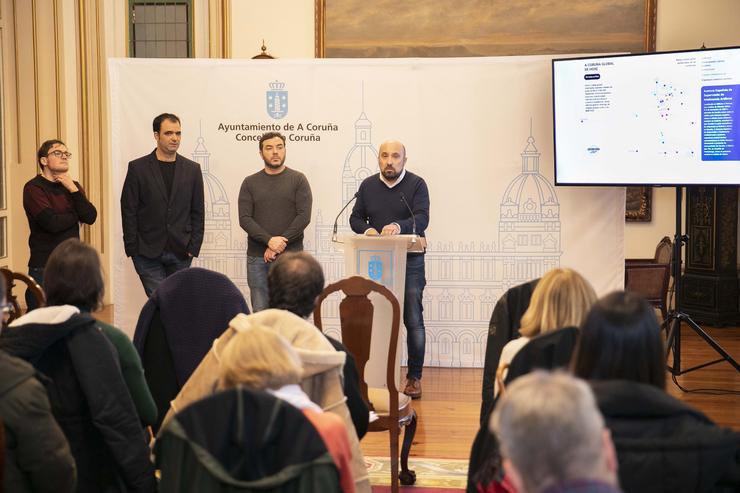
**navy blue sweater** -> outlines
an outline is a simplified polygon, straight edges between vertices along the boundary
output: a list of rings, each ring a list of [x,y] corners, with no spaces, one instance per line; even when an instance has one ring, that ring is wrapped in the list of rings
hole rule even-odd
[[[390,189],[380,178],[378,173],[366,178],[359,187],[357,200],[353,208],[350,218],[350,226],[355,233],[361,234],[371,227],[380,232],[384,226],[396,222],[401,228],[401,234],[412,234],[413,222],[410,212],[401,199],[402,193],[414,213],[416,224],[416,234],[423,236],[429,222],[429,211],[430,205],[428,187],[423,179],[407,170],[402,181]]]

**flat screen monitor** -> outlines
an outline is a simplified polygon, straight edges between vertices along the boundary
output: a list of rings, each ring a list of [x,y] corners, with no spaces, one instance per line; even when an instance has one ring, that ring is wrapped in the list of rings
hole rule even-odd
[[[740,47],[688,51],[559,59],[552,60],[555,181],[557,185],[644,185],[667,186],[706,185],[740,185]]]

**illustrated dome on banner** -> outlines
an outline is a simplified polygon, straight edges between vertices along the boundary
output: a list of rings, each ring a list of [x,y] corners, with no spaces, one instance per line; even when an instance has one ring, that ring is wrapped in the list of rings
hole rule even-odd
[[[203,135],[198,137],[196,146],[191,155],[193,160],[199,163],[202,171],[204,186],[205,226],[206,235],[204,239],[204,248],[226,248],[231,246],[231,230],[230,203],[225,188],[215,175],[210,173],[209,164],[210,154],[205,146]]]
[[[559,221],[559,205],[553,185],[539,172],[539,160],[540,154],[535,145],[535,139],[530,133],[525,150],[521,153],[522,161],[522,172],[509,184],[502,198],[500,219],[505,220],[513,220],[521,222]]]

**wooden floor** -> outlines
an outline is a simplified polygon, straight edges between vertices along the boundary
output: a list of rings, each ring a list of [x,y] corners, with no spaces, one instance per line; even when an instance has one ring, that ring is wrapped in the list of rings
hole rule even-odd
[[[478,429],[482,375],[482,369],[424,368],[423,398],[412,402],[420,418],[411,452],[411,457],[468,459],[473,438]],[[683,393],[669,379],[668,388],[669,393],[699,409],[719,424],[740,430],[740,375],[727,361],[678,377],[679,383],[688,389],[715,389],[714,393]],[[716,353],[701,339],[685,327],[682,332],[681,365],[683,369],[717,358]],[[705,328],[736,360],[740,360],[740,328]],[[361,443],[364,454],[368,456],[387,456],[389,448],[389,433],[368,433]]]
[[[482,380],[482,369],[444,368],[424,368],[423,398],[412,402],[420,418],[411,452],[411,457],[468,459],[471,445],[478,426]],[[679,383],[688,389],[715,389],[709,393],[682,392],[668,379],[668,392],[702,411],[719,424],[740,430],[740,373],[736,372],[729,363],[724,362],[678,377]],[[682,333],[681,369],[685,369],[717,358],[717,353],[693,332],[684,326]],[[740,360],[740,328],[705,328],[735,360]],[[368,456],[387,456],[389,449],[389,434],[380,432],[366,434],[361,443],[364,454]],[[112,321],[112,310],[109,306],[97,314],[103,320]]]

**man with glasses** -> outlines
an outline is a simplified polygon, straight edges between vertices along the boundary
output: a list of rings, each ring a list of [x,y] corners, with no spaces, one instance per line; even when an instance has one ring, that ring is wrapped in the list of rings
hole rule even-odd
[[[72,155],[61,140],[53,139],[43,143],[38,150],[37,157],[41,173],[26,183],[23,190],[23,204],[29,223],[30,232],[29,241],[30,254],[29,263],[29,275],[43,288],[43,273],[48,257],[57,245],[69,238],[79,238],[79,223],[93,224],[97,217],[97,209],[87,198],[81,185],[69,176],[69,161]],[[26,300],[29,311],[36,307],[36,301],[27,289]]]
[[[181,140],[181,122],[175,114],[163,113],[153,119],[153,129],[156,148],[149,154],[130,162],[120,198],[122,216],[123,238],[126,255],[131,257],[148,298],[164,279],[175,272],[190,266],[193,258],[199,255],[204,235],[205,210],[203,176],[199,165],[177,153]]]

